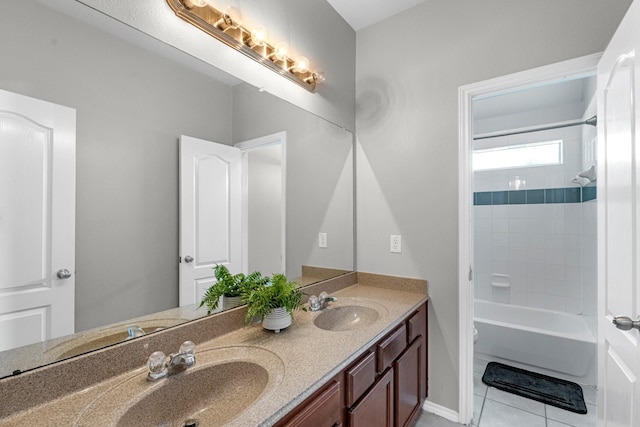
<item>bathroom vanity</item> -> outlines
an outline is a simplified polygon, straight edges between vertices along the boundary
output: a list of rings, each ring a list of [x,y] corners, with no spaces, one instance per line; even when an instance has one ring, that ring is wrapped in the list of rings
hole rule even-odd
[[[427,281],[359,273],[351,273],[340,278],[328,280],[304,289],[308,295],[325,291],[338,298],[323,310],[312,312],[296,311],[293,325],[278,334],[266,331],[257,324],[242,326],[245,308],[238,308],[9,378],[0,380],[0,398],[3,402],[0,425],[169,425],[183,426],[190,419],[196,418],[201,426],[224,425],[330,426],[413,425],[427,394]],[[174,354],[185,339],[196,342],[196,364],[181,373],[152,382],[147,380],[146,358],[155,350]]]
[[[332,426],[409,426],[416,420],[427,394],[427,306],[426,301],[403,320],[394,330],[368,349],[354,362],[338,374],[313,395],[278,422],[276,426],[307,426],[312,427],[325,425]]]

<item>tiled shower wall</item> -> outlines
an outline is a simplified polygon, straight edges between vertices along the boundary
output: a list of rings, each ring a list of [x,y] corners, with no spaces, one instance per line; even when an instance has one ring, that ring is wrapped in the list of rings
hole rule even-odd
[[[474,148],[485,148],[524,143],[529,143],[560,139],[564,141],[564,163],[560,165],[474,172],[475,250],[475,298],[504,303],[535,307],[579,314],[585,313],[585,308],[591,309],[591,303],[585,303],[585,297],[593,292],[584,288],[584,276],[595,269],[595,253],[584,249],[585,242],[595,238],[595,208],[592,213],[588,206],[595,206],[595,187],[583,189],[570,181],[583,169],[584,126],[566,128],[477,141]]]

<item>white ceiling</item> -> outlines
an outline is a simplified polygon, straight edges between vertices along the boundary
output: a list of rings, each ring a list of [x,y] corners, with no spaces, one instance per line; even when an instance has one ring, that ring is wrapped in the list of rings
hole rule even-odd
[[[380,21],[423,2],[427,0],[327,0],[332,6],[345,20],[356,32],[365,27]]]
[[[565,104],[585,102],[591,98],[592,93],[585,93],[588,89],[588,79],[575,79],[551,84],[534,87],[482,99],[474,101],[474,119],[481,119],[517,113],[539,110]]]

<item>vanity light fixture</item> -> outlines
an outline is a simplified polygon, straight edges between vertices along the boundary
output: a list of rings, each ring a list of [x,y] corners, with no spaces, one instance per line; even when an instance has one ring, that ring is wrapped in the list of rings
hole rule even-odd
[[[320,71],[311,71],[309,60],[303,56],[296,59],[291,59],[288,46],[281,42],[274,45],[269,43],[266,29],[260,25],[250,30],[242,25],[242,14],[236,6],[230,6],[221,11],[210,5],[209,0],[166,0],[177,16],[231,47],[237,50],[275,72],[296,83],[311,92],[315,90],[317,82],[324,82],[324,74]]]

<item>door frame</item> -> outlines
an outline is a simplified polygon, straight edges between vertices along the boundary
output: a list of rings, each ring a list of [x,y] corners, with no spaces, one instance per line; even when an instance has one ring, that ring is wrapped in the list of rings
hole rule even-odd
[[[469,424],[473,417],[473,274],[471,270],[473,263],[473,217],[472,213],[473,177],[471,166],[472,144],[472,103],[474,99],[481,99],[499,92],[506,93],[526,87],[533,87],[572,78],[577,78],[595,74],[597,65],[602,53],[597,53],[508,75],[459,87],[458,92],[459,156],[458,212],[459,234],[458,248],[459,336],[459,390],[458,423]]]
[[[248,164],[248,160],[247,156],[248,152],[257,150],[275,145],[280,145],[281,149],[281,192],[282,196],[281,201],[281,266],[283,274],[286,274],[286,209],[287,205],[286,200],[286,130],[272,134],[237,143],[233,145],[241,150],[242,174],[242,188],[241,192],[242,220],[242,270],[245,274],[249,273],[248,268]]]

